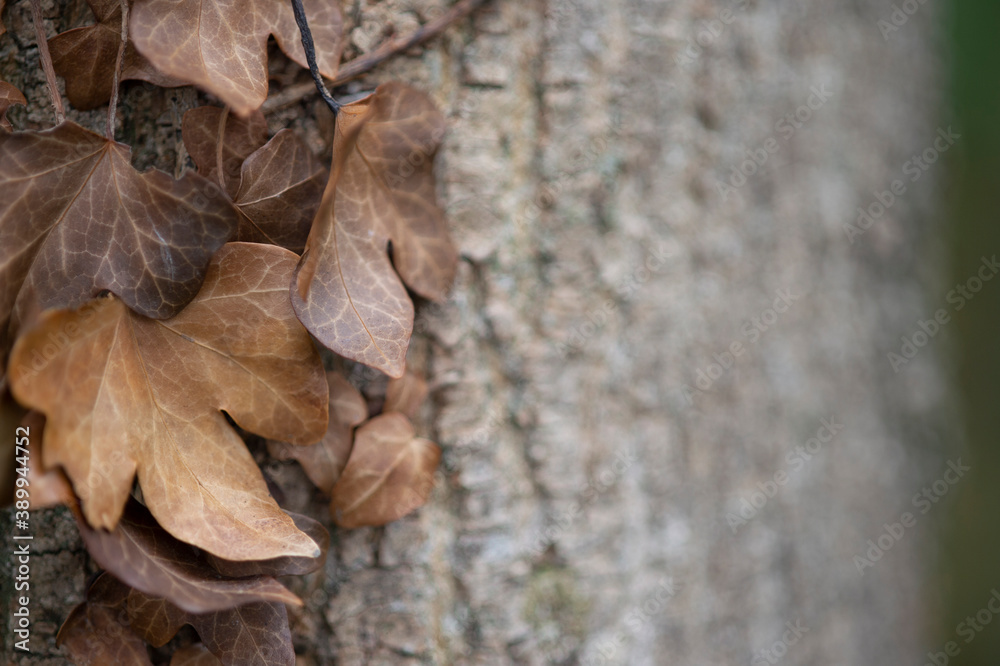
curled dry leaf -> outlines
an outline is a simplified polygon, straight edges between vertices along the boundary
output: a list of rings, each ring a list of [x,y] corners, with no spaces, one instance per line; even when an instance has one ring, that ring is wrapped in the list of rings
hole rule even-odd
[[[43,132],[0,133],[0,190],[5,194],[0,200],[0,335],[6,332],[18,295],[31,292],[40,308],[76,308],[105,289],[117,294],[128,307],[148,317],[165,318],[177,314],[198,292],[210,259],[236,229],[237,216],[218,188],[193,172],[176,181],[160,171],[137,172],[130,164],[130,149],[68,122]]]
[[[27,102],[23,94],[14,86],[4,81],[0,81],[0,128],[7,131],[12,131],[12,126],[6,116],[7,111],[11,105],[20,105],[24,106]]]
[[[78,526],[86,548],[95,561],[119,580],[150,595],[165,598],[186,612],[199,613],[221,610],[256,601],[276,601],[296,605],[301,603],[297,597],[272,577],[249,573],[238,579],[220,577],[216,569],[210,566],[196,549],[174,538],[159,526],[147,509],[134,499],[130,499],[117,526],[110,532],[91,528],[77,511]],[[311,563],[321,563],[322,559],[312,558]]]
[[[170,666],[219,666],[222,662],[216,657],[202,644],[198,643],[182,648],[175,652],[171,659]]]
[[[416,414],[428,395],[428,387],[426,381],[419,375],[409,370],[400,378],[388,380],[385,401],[383,412],[399,412],[412,419]]]
[[[107,103],[111,95],[115,65],[121,40],[122,13],[120,0],[87,0],[96,20],[96,24],[67,31],[47,40],[55,72],[65,80],[66,94],[73,106],[81,110],[90,110]],[[136,51],[131,39],[127,44],[123,59],[120,80],[138,79],[165,87],[183,86],[184,82],[161,73]]]
[[[183,140],[201,175],[218,180],[218,150],[221,146],[225,187],[240,216],[237,239],[241,241],[275,244],[297,252],[303,249],[328,176],[327,169],[292,130],[281,130],[265,145],[267,138],[266,124],[259,112],[251,113],[245,120],[231,114],[222,122],[223,109],[212,107],[200,107],[186,112],[183,122]]]
[[[458,257],[447,232],[443,213],[436,200],[432,161],[444,132],[444,118],[425,94],[397,82],[380,86],[373,95],[343,107],[338,115],[334,143],[334,164],[292,288],[293,305],[302,322],[321,343],[343,356],[377,368],[394,377],[401,377],[413,324],[413,306],[387,255],[388,242],[393,242],[393,261],[404,282],[417,293],[431,299],[443,299],[452,281]]]
[[[247,0],[243,2],[203,2],[199,0],[136,0],[131,15],[129,30],[138,50],[162,72],[194,84],[215,95],[241,116],[259,108],[267,96],[267,38],[272,33],[280,48],[301,66],[308,66],[291,5],[287,0]],[[307,2],[305,9],[315,44],[319,69],[327,78],[335,75],[341,52],[342,19],[338,2]]]
[[[376,417],[358,428],[353,449],[344,472],[334,488],[330,507],[334,521],[343,528],[382,525],[402,517],[425,503],[433,487],[435,471],[439,463],[441,452],[438,446],[428,440],[415,437],[414,429],[406,417],[398,413],[388,413]]]
[[[299,461],[310,480],[323,492],[329,494],[340,476],[351,452],[353,428],[366,420],[368,412],[364,396],[337,372],[327,372],[327,379],[330,393],[329,406],[329,422],[326,434],[317,444],[303,446],[274,441],[267,442],[270,455],[282,460],[294,459]]]
[[[326,430],[328,391],[319,354],[289,307],[286,287],[297,258],[293,253],[274,246],[231,243],[216,254],[199,295],[176,318],[154,321],[131,312],[115,297],[96,300],[77,310],[50,311],[42,314],[40,324],[19,338],[11,356],[12,389],[19,401],[47,414],[43,453],[46,466],[62,465],[72,481],[88,523],[97,528],[115,528],[137,473],[146,504],[156,519],[174,537],[230,560],[257,560],[288,556],[315,557],[318,548],[273,501],[255,462],[221,410],[242,427],[265,437],[290,437],[303,444],[316,442]]]

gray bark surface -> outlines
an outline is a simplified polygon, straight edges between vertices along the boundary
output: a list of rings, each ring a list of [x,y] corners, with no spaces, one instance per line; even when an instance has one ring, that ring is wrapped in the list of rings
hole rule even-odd
[[[357,89],[396,77],[430,91],[449,117],[450,130],[439,158],[441,190],[463,258],[450,301],[420,307],[410,363],[431,381],[431,397],[416,424],[446,451],[430,505],[387,528],[334,533],[326,570],[288,584],[307,601],[292,617],[301,664],[595,664],[662,665],[759,664],[765,648],[788,664],[915,664],[928,648],[933,595],[923,587],[934,513],[924,518],[862,576],[854,559],[911,505],[910,497],[943,472],[946,441],[939,339],[896,373],[885,357],[930,314],[919,284],[938,275],[938,257],[929,243],[940,168],[930,168],[853,244],[843,229],[937,136],[942,67],[933,49],[934,8],[927,4],[886,40],[875,24],[891,12],[890,1],[814,0],[770,3],[688,0],[498,0],[442,39],[384,66]],[[63,664],[53,636],[93,570],[64,511],[41,514],[32,585],[39,595],[31,658],[18,661],[5,632],[5,657],[26,664]],[[156,91],[133,84],[124,93],[121,139],[134,145],[135,164],[174,171],[186,161],[179,143],[180,115],[200,99],[192,90]],[[25,2],[16,2],[4,12],[10,34],[0,39],[0,77],[22,87],[31,107],[11,113],[17,127],[52,124]],[[362,26],[392,23],[402,32],[433,13],[434,2],[351,3],[354,47],[366,49],[372,35]],[[321,151],[329,149],[329,117],[314,99],[270,114],[271,129],[295,126]],[[263,463],[292,508],[326,519],[325,505],[293,463]],[[745,524],[732,529],[730,516],[782,470],[788,477]],[[743,185],[724,195],[717,184],[766,146],[776,147]],[[47,6],[51,34],[89,19],[76,2]],[[831,419],[843,427],[799,466],[788,461]],[[814,108],[800,125],[778,123],[811,100]],[[101,131],[104,110],[70,117]],[[737,342],[743,348],[727,368],[713,368]],[[4,558],[4,600],[10,608],[9,562]],[[768,314],[784,293],[786,312]]]

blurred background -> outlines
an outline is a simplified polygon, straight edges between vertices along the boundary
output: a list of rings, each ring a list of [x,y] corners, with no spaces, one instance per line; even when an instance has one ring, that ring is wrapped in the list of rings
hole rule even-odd
[[[997,441],[1000,434],[1000,290],[991,284],[971,306],[956,314],[954,341],[956,368],[954,387],[960,404],[967,456],[976,470],[948,505],[940,541],[943,552],[937,579],[946,593],[941,615],[941,641],[925,656],[929,663],[1000,664],[1000,622],[995,622],[1000,603],[994,600],[1000,585],[1000,523],[995,519],[1000,512],[1000,448]],[[1000,89],[992,80],[992,73],[1000,70],[1000,4],[974,0],[954,0],[948,4],[948,38],[951,80],[948,111],[965,136],[949,163],[946,218],[942,229],[951,247],[950,282],[965,283],[982,256],[992,256],[1000,247],[1000,227],[997,223],[997,200],[1000,184]],[[947,642],[954,641],[961,652],[948,660]]]

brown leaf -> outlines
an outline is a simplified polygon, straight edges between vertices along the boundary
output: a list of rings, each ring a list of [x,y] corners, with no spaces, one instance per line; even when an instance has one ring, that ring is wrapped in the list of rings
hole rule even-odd
[[[219,183],[218,166],[219,157],[218,152],[220,143],[222,150],[223,179],[225,190],[232,200],[240,186],[240,169],[247,157],[266,143],[268,136],[268,125],[262,113],[255,111],[243,118],[229,113],[223,121],[223,108],[203,106],[186,111],[182,120],[182,136],[185,147],[198,169],[198,173],[215,183]],[[220,142],[220,129],[222,127],[222,137]]]
[[[32,411],[26,414],[20,425],[28,429],[31,452],[28,476],[30,490],[29,507],[33,510],[63,505],[68,506],[75,506],[76,499],[69,481],[61,468],[43,468],[40,446],[42,442],[45,423],[45,417],[40,412]]]
[[[249,156],[242,166],[240,187],[233,201],[242,215],[237,235],[240,240],[276,244],[298,253],[303,250],[329,174],[322,163],[296,134],[288,129],[282,129],[267,144]]]
[[[39,465],[33,464],[29,469],[28,477],[31,484],[30,509],[34,510],[72,504],[75,500],[71,486],[63,471],[59,468],[42,471],[38,470]]]
[[[218,181],[218,149],[221,143],[225,187],[240,216],[237,239],[241,241],[275,244],[299,253],[303,249],[328,176],[327,169],[292,130],[280,130],[267,144],[267,127],[262,114],[255,111],[245,120],[231,114],[222,123],[222,108],[200,107],[186,113],[183,122],[183,139],[201,174]]]
[[[130,630],[117,609],[103,605],[85,602],[74,608],[59,630],[56,641],[67,653],[72,663],[78,666],[152,666],[144,642]]]
[[[195,614],[185,612],[164,599],[150,596],[119,581],[105,572],[93,584],[87,594],[87,606],[107,610],[121,627],[130,629],[139,638],[158,648],[167,643],[184,624],[192,624],[206,646],[223,664],[238,666],[258,664],[262,666],[281,665],[291,666],[295,661],[285,605],[277,602],[256,602],[218,612]],[[107,661],[100,664],[127,664],[132,662]],[[213,664],[212,660],[199,660],[190,663]]]
[[[120,623],[128,628],[143,641],[157,647],[166,644],[187,621],[188,614],[162,598],[152,597],[132,588],[108,572],[102,572],[87,590],[87,604],[94,606],[103,606],[116,612]]]
[[[367,408],[363,395],[337,372],[327,372],[327,379],[330,393],[329,406],[329,423],[326,434],[318,443],[304,446],[274,441],[268,441],[269,454],[282,460],[294,459],[299,461],[310,480],[323,492],[329,494],[343,470],[351,451],[353,429],[367,418]]]
[[[121,40],[122,14],[120,0],[87,0],[97,22],[93,25],[73,29],[53,37],[48,42],[55,72],[65,80],[66,94],[73,106],[81,110],[90,110],[105,104],[110,100],[115,65]],[[129,40],[124,54],[120,80],[138,79],[164,87],[184,86],[184,82],[161,73],[136,51],[134,44]]]
[[[0,128],[9,131],[13,130],[10,122],[6,117],[7,110],[13,105],[20,105],[25,106],[27,102],[23,94],[14,86],[4,81],[0,81]],[[0,4],[0,11],[2,11],[2,4]],[[0,31],[0,35],[4,34]]]
[[[216,657],[202,644],[198,643],[182,648],[174,653],[169,666],[220,666],[222,662]]]
[[[325,563],[329,548],[330,539],[328,531],[320,522],[302,514],[286,511],[300,531],[306,534],[319,546],[320,554],[316,557],[285,557],[268,560],[259,560],[239,562],[226,560],[206,552],[206,560],[213,569],[224,576],[238,578],[254,576],[270,576],[303,575],[316,571]]]
[[[124,605],[130,592],[131,588],[107,572],[103,572],[92,582],[86,593],[86,599],[88,603],[114,608],[118,608]],[[121,615],[123,622],[127,623],[127,617]]]
[[[295,656],[285,605],[274,602],[257,602],[217,613],[189,616],[188,621],[195,629],[205,645],[226,666],[295,666]]]
[[[199,0],[136,0],[130,19],[130,33],[139,51],[161,71],[196,85],[218,97],[241,116],[260,107],[267,95],[267,38],[273,33],[280,48],[300,65],[307,66],[291,4],[285,0],[247,0],[243,2],[203,2]],[[338,66],[341,49],[342,19],[338,2],[305,2],[305,9],[315,43],[319,70],[332,79]]]
[[[428,387],[426,382],[422,377],[408,369],[401,378],[388,380],[385,401],[383,412],[399,412],[412,419],[416,414],[428,395]]]
[[[434,476],[441,454],[439,447],[428,440],[415,437],[414,429],[406,417],[398,413],[389,413],[378,416],[361,426],[357,431],[353,450],[342,475],[333,490],[331,504],[331,513],[336,524],[345,528],[382,525],[402,517],[425,503],[433,487]]]
[[[302,602],[274,578],[248,573],[239,579],[221,578],[196,549],[175,539],[160,527],[146,508],[134,499],[130,499],[117,526],[110,532],[91,528],[77,511],[78,527],[87,550],[96,562],[122,582],[152,596],[164,598],[187,612],[200,613],[225,609],[253,601],[277,601],[297,605]]]
[[[343,107],[338,115],[334,145],[334,166],[292,287],[293,307],[307,328],[323,344],[343,356],[377,368],[396,378],[402,375],[413,322],[413,306],[387,255],[388,241],[393,242],[393,261],[404,282],[420,295],[434,299],[443,299],[453,278],[458,257],[446,230],[444,216],[436,201],[432,162],[444,131],[444,119],[427,96],[403,84],[391,83],[380,86],[373,95]]]
[[[21,447],[28,450],[26,479],[29,490],[29,510],[33,511],[62,505],[72,506],[76,500],[70,484],[61,468],[43,469],[40,446],[42,441],[45,422],[45,416],[36,411],[26,411],[14,402],[6,390],[7,398],[0,397],[0,436],[9,433],[10,454],[3,459],[15,463],[15,441],[27,441],[27,445]],[[19,471],[16,479],[12,470],[9,478],[12,484],[23,476]],[[0,468],[10,470],[10,464],[4,466],[0,460]],[[23,455],[23,450],[16,450],[17,455]]]
[[[215,255],[199,295],[175,318],[157,322],[131,312],[115,297],[96,300],[80,309],[44,312],[38,327],[22,335],[13,349],[10,366],[14,395],[24,404],[40,410],[48,416],[43,452],[46,466],[63,465],[82,503],[86,519],[94,528],[115,528],[137,472],[145,503],[157,520],[174,537],[230,560],[248,560],[318,555],[316,546],[272,500],[259,470],[238,434],[228,425],[222,409],[243,428],[269,438],[289,437],[302,444],[318,441],[327,428],[328,391],[319,354],[289,307],[286,286],[297,258],[292,252],[273,246],[232,243]]]
[[[139,174],[130,164],[130,149],[68,122],[42,132],[0,133],[0,190],[5,193],[0,199],[0,333],[4,332],[20,293],[32,293],[40,308],[78,307],[104,289],[114,292],[131,308],[154,319],[173,316],[198,293],[210,259],[234,231],[238,220],[231,206],[215,186],[192,172],[178,181],[157,170]]]
[[[285,605],[277,602],[257,602],[218,612],[202,614],[188,614],[162,599],[153,598],[132,589],[128,596],[127,607],[132,629],[145,640],[158,647],[169,641],[184,624],[192,624],[206,648],[227,666],[251,666],[294,665],[295,658]]]
[[[133,631],[145,641],[155,647],[161,647],[171,640],[176,634],[189,620],[189,614],[162,598],[153,597],[131,588],[128,593],[126,605],[130,624]]]

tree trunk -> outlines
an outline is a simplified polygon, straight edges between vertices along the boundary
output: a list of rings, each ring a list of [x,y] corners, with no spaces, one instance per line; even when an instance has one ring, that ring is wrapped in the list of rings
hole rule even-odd
[[[439,40],[386,64],[354,89],[396,77],[431,92],[448,116],[450,129],[439,159],[440,188],[463,259],[452,295],[444,306],[421,305],[409,364],[428,376],[433,392],[416,426],[445,449],[439,482],[428,507],[386,528],[337,531],[325,571],[290,583],[307,604],[291,616],[301,664],[692,664],[783,663],[827,665],[918,663],[930,601],[920,584],[929,525],[919,524],[869,567],[858,561],[944,463],[926,450],[941,432],[941,369],[932,344],[896,372],[887,357],[927,314],[917,280],[936,276],[940,257],[925,247],[939,174],[932,168],[911,182],[903,164],[935,142],[942,67],[927,44],[937,10],[927,4],[885,39],[876,23],[892,11],[889,0],[722,1],[690,0],[497,0]],[[65,664],[53,638],[59,623],[82,597],[90,565],[65,511],[37,516],[32,658],[15,655],[5,630],[5,657],[26,664]],[[180,115],[207,98],[189,89],[160,91],[134,82],[124,89],[121,140],[133,145],[134,163],[176,173],[188,163],[180,141]],[[30,108],[11,112],[16,128],[53,124],[25,0],[6,8],[7,35],[0,39],[0,77],[24,89]],[[354,49],[378,39],[365,25],[407,30],[433,14],[438,1],[348,2]],[[269,114],[271,131],[292,125],[329,156],[330,114],[311,96]],[[328,520],[325,503],[293,463],[264,462],[289,507]],[[91,21],[83,2],[46,3],[49,34]],[[102,132],[104,109],[69,117]],[[11,563],[2,557],[8,608]],[[857,223],[859,205],[869,209],[872,221]]]

